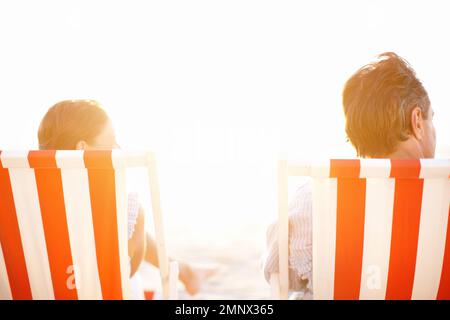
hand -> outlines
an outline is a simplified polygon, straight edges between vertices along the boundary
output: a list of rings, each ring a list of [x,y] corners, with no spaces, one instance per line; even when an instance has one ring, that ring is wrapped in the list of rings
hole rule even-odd
[[[216,271],[212,269],[205,269],[195,268],[188,264],[189,263],[179,262],[179,279],[183,284],[188,294],[193,295],[197,294],[200,290],[204,280],[212,276]]]
[[[201,285],[202,280],[201,280],[199,275],[189,264],[181,262],[179,262],[179,279],[184,285],[186,290],[190,295],[194,295],[198,293],[200,291]]]

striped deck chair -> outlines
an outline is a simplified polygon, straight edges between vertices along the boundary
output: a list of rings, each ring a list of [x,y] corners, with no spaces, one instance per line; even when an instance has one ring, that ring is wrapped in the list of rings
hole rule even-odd
[[[0,152],[0,299],[131,299],[129,284],[130,268],[128,255],[126,173],[127,167],[141,167],[148,168],[155,231],[164,298],[168,298],[171,287],[169,267],[165,246],[154,155],[146,152],[136,153],[114,150],[110,151],[52,151]]]
[[[397,300],[420,299],[450,299],[450,225],[449,221],[450,183],[450,160],[404,160],[370,159],[365,160],[335,160],[313,163],[292,163],[282,159],[279,163],[279,273],[271,278],[273,294],[282,299],[288,298],[289,281],[288,266],[288,176],[312,176],[313,270],[313,299],[392,299]]]

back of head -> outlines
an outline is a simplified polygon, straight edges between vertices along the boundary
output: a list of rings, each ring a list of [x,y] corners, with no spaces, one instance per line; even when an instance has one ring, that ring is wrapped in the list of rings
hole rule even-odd
[[[430,105],[428,94],[412,68],[406,61],[394,53],[384,53],[379,56],[379,60],[361,68],[346,82],[343,93],[343,104],[346,121],[346,132],[349,139],[356,149],[358,156],[365,157],[384,157],[394,152],[399,143],[408,139],[411,133],[411,112],[417,106],[427,118]]]
[[[49,109],[42,120],[38,131],[39,149],[44,150],[70,150],[75,149],[78,142],[82,140],[88,142],[92,141],[101,131],[108,120],[107,114],[96,101],[90,100],[67,100],[58,103]]]

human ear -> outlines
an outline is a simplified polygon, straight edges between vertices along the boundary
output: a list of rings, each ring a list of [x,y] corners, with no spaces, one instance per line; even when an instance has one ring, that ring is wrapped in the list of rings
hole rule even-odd
[[[412,110],[411,115],[411,127],[412,133],[417,140],[422,140],[424,132],[423,114],[421,109],[419,108],[421,107],[416,107]]]

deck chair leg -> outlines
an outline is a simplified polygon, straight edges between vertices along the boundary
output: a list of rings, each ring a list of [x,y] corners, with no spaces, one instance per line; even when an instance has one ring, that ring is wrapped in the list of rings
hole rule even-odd
[[[278,300],[281,298],[280,293],[280,292],[279,273],[272,273],[270,278],[271,296],[270,294],[271,299]]]
[[[278,203],[279,207],[278,222],[279,269],[278,280],[280,290],[279,291],[280,299],[288,299],[289,281],[289,254],[288,250],[289,242],[288,238],[289,234],[288,200],[288,169],[287,160],[280,160],[278,164]]]
[[[170,261],[169,274],[169,300],[177,300],[178,298],[178,285],[179,271],[179,267],[178,262],[174,261],[172,261],[171,263]]]
[[[159,185],[156,168],[156,162],[153,154],[150,154],[148,161],[148,169],[149,183],[151,196],[155,233],[155,241],[156,243],[158,260],[162,283],[163,299],[169,299],[170,288],[169,283],[170,272],[169,267],[169,261],[165,241],[160,199]]]

